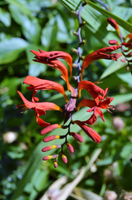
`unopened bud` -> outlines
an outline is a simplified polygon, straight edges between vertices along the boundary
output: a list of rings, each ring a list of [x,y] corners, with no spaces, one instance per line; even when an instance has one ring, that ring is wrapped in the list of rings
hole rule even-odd
[[[67,147],[70,152],[73,153],[74,151],[74,150],[73,146],[69,143],[67,143]]]
[[[43,157],[43,160],[48,160],[53,159],[57,157],[58,157],[57,153],[56,155],[51,155]]]
[[[78,33],[76,31],[72,31],[73,35],[78,36]]]
[[[67,158],[63,153],[62,155],[62,159],[65,164],[67,163]]]
[[[53,149],[56,149],[61,147],[61,145],[52,145],[50,146],[45,147],[41,150],[44,152],[49,151]]]
[[[126,61],[126,59],[120,59],[121,62],[125,63]]]
[[[58,166],[57,160],[55,160],[54,163],[54,167],[57,168]]]
[[[85,39],[84,40],[83,39],[81,43],[82,45],[86,43],[86,39]]]
[[[70,49],[75,53],[78,53],[78,50],[74,48]]]
[[[85,56],[81,56],[81,60],[84,60],[85,58]]]
[[[78,65],[77,63],[73,63],[72,66],[73,67],[75,68],[79,66]]]
[[[119,42],[116,40],[109,40],[109,44],[112,45],[119,45]]]
[[[107,20],[110,25],[117,30],[119,29],[119,27],[116,21],[113,19],[109,17]]]
[[[77,16],[79,14],[75,12],[76,11],[71,11],[73,15]]]
[[[60,135],[52,135],[54,136],[49,136],[43,139],[45,140],[42,141],[46,142],[51,141],[56,139],[60,139]]]
[[[57,128],[60,128],[62,126],[58,124],[54,124],[52,125],[51,125],[43,129],[40,133],[42,135],[46,134],[53,130]]]
[[[80,142],[83,142],[83,138],[78,134],[74,132],[71,132],[70,135],[72,135],[74,138]]]
[[[82,24],[81,22],[80,26],[84,26],[86,23],[85,19],[83,22],[82,20]]]
[[[129,66],[127,66],[126,70],[129,71]]]

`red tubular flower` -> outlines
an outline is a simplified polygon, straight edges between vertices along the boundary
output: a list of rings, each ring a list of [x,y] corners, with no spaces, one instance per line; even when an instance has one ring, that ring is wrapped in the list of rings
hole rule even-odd
[[[25,84],[27,84],[31,86],[26,88],[30,90],[54,90],[62,94],[63,94],[64,97],[67,102],[68,100],[66,96],[65,91],[62,85],[60,85],[60,84],[53,81],[45,80],[35,77],[31,76],[27,76],[23,82]]]
[[[53,59],[42,58],[42,60],[40,54],[42,54],[36,51],[32,50],[30,51],[36,55],[35,59],[36,58],[34,61],[46,64],[54,68],[59,70],[62,74],[62,78],[63,76],[65,80],[66,81],[68,90],[70,90],[68,75],[68,71],[65,65],[60,61],[56,59],[51,60]]]
[[[116,46],[106,47],[95,51],[87,56],[84,60],[82,65],[81,76],[81,81],[82,81],[84,69],[87,68],[90,63],[96,60],[101,59],[107,59],[111,60],[112,59],[116,61],[117,61],[116,53],[111,54],[107,54],[105,53],[109,53],[118,49],[121,48],[121,45]]]
[[[93,110],[93,115],[87,120],[82,122],[84,122],[84,123],[92,125],[97,119],[97,115],[99,115],[102,119],[105,123],[105,121],[102,111],[99,109],[105,109],[110,110],[108,109],[113,109],[113,106],[111,105],[109,105],[113,100],[115,98],[111,97],[112,98],[108,97],[107,96],[106,100],[103,100],[99,101],[99,104],[95,104],[97,103],[93,100],[87,99],[83,99],[79,104],[77,107],[77,109],[78,111],[80,107],[85,106],[89,107],[91,108],[86,111],[88,112],[92,112]]]
[[[43,127],[49,126],[51,124],[46,122],[45,122],[38,116],[45,115],[46,113],[46,111],[51,110],[57,110],[62,112],[62,109],[60,107],[53,103],[49,102],[38,102],[40,103],[32,102],[28,101],[22,94],[21,92],[17,91],[20,96],[22,99],[24,103],[24,105],[20,105],[25,107],[25,110],[30,109],[32,109],[36,111],[36,120],[39,125]],[[34,100],[35,97],[31,98]]]
[[[42,135],[44,135],[48,133],[57,128],[61,128],[62,126],[58,124],[54,124],[52,125],[51,125],[43,129],[40,133]]]
[[[58,59],[56,58],[63,59],[67,62],[70,67],[70,75],[72,78],[72,59],[71,55],[65,52],[61,51],[55,51],[47,52],[40,49],[38,50],[41,52],[34,51],[36,50],[31,50],[31,52],[37,56],[35,57],[41,61],[38,62],[43,62],[41,63],[45,62],[45,60],[49,61],[54,60]]]
[[[74,121],[74,123],[75,123],[82,128],[83,131],[95,142],[100,143],[101,141],[101,136],[98,134],[92,129],[85,124],[85,123],[78,120]]]
[[[104,98],[106,95],[108,88],[107,88],[104,90],[93,83],[89,81],[81,81],[80,83],[79,81],[78,87],[79,91],[78,92],[80,98],[81,96],[81,90],[84,89],[88,91],[94,99],[97,105],[98,105],[100,99],[104,99]],[[101,93],[102,95],[102,96],[100,95]]]

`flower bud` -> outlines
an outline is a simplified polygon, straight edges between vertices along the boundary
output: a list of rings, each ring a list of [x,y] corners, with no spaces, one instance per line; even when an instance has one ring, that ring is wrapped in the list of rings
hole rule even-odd
[[[79,66],[78,65],[77,63],[73,63],[72,66],[73,67],[75,68]]]
[[[107,20],[110,25],[117,30],[119,29],[119,27],[116,21],[113,19],[109,17]]]
[[[84,40],[83,39],[81,43],[82,45],[86,43],[86,39],[85,39]]]
[[[84,54],[82,57],[81,55],[81,60],[84,60],[85,58]]]
[[[56,155],[51,155],[43,157],[43,160],[48,160],[53,159],[57,157],[58,157],[57,153]]]
[[[78,134],[74,132],[71,132],[70,135],[72,135],[74,138],[80,142],[83,142],[83,138]]]
[[[61,147],[61,145],[52,145],[50,146],[45,147],[41,150],[44,152],[49,151],[53,149],[56,149]]]
[[[43,129],[40,133],[42,135],[43,135],[50,132],[51,131],[57,128],[61,128],[61,125],[57,124],[52,124],[54,125],[51,125]]]
[[[69,143],[67,143],[67,147],[69,151],[69,152],[73,153],[74,151],[74,150],[73,146]]]
[[[119,42],[116,40],[109,40],[109,44],[112,45],[119,45]]]
[[[75,53],[78,53],[78,50],[74,48],[70,49]]]
[[[78,36],[78,33],[76,31],[72,31],[73,35]]]
[[[56,139],[60,139],[60,135],[52,135],[54,136],[49,136],[43,139],[45,140],[42,141],[46,142],[51,141]]]
[[[67,158],[63,153],[62,155],[62,159],[65,164],[67,163]]]
[[[80,26],[84,26],[86,23],[85,19],[83,22],[82,20],[82,24],[81,22]]]
[[[58,166],[57,160],[55,160],[54,163],[54,167],[57,168]]]
[[[77,16],[79,14],[75,12],[76,11],[71,11],[73,15]]]

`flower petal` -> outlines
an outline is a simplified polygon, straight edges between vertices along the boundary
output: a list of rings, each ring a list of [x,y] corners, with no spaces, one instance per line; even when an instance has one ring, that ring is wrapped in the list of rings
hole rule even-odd
[[[94,100],[87,99],[83,99],[79,104],[76,109],[79,110],[81,106],[82,107],[83,105],[83,107],[86,106],[91,108],[95,106],[96,106],[96,104]]]
[[[70,67],[70,75],[72,78],[72,59],[71,55],[65,52],[61,51],[53,51],[47,52],[40,49],[38,50],[41,52],[39,52],[32,50],[30,51],[36,55],[36,57],[40,59],[40,62],[44,60],[44,61],[47,60],[51,61],[52,60],[56,60],[58,58],[63,59],[67,62]]]
[[[53,81],[45,80],[35,77],[31,76],[27,76],[23,82],[24,84],[28,84],[31,86],[26,88],[30,90],[54,90],[58,92],[63,94],[63,95],[67,102],[68,100],[65,93],[63,86],[58,83],[57,83]]]
[[[46,127],[50,125],[50,123],[43,121],[40,117],[36,115],[36,122],[40,125],[38,126],[45,127]]]
[[[89,81],[81,81],[82,82],[79,82],[78,86],[79,90],[78,94],[79,92],[79,98],[81,95],[81,90],[84,89],[88,91],[95,100],[96,104],[98,105],[99,104],[100,94],[102,94],[103,98],[105,94],[106,96],[106,91],[104,91],[104,90],[93,83]]]

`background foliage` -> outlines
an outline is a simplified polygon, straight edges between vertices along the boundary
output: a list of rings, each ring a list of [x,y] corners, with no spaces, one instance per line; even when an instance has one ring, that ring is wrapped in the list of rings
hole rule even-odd
[[[119,195],[124,190],[129,192],[132,188],[131,184],[132,170],[131,156],[132,154],[132,131],[131,105],[132,95],[131,91],[132,85],[131,73],[126,71],[126,66],[120,62],[102,60],[92,63],[85,73],[84,79],[92,81],[101,81],[100,87],[104,88],[109,87],[109,95],[114,96],[114,100],[113,104],[118,105],[113,114],[105,113],[106,122],[104,124],[99,118],[94,128],[102,137],[102,141],[99,145],[91,141],[81,130],[80,134],[84,137],[84,142],[80,144],[70,138],[71,142],[74,147],[75,151],[72,155],[67,152],[68,158],[68,164],[66,165],[60,161],[57,169],[53,168],[52,161],[42,162],[42,158],[46,155],[40,151],[45,145],[42,141],[43,137],[39,135],[41,129],[35,121],[35,116],[33,111],[27,111],[23,113],[16,109],[16,105],[22,104],[22,102],[16,91],[20,90],[28,100],[31,98],[31,94],[22,83],[25,77],[29,75],[56,81],[63,84],[59,72],[50,68],[43,64],[32,62],[33,56],[30,52],[31,49],[37,50],[42,49],[46,51],[52,51],[54,50],[65,51],[71,54],[75,61],[76,57],[71,51],[72,47],[76,48],[78,44],[76,37],[72,35],[72,30],[77,30],[78,26],[77,18],[69,11],[78,9],[80,0],[60,0],[59,2],[55,0],[1,0],[0,3],[0,98],[0,121],[2,125],[0,128],[0,175],[1,179],[0,188],[0,199],[22,199],[27,200],[42,199],[46,200],[47,190],[52,183],[59,185],[59,181],[63,180],[63,184],[70,183],[70,187],[74,189],[72,195],[68,194],[68,189],[64,187],[62,200],[67,192],[67,199],[78,199],[79,195],[83,199],[90,199],[90,195],[99,194],[100,196],[94,196],[94,199],[103,197],[106,190],[110,190],[114,191]],[[93,3],[86,6],[82,12],[82,16],[87,22],[82,31],[82,37],[87,39],[86,43],[83,47],[83,54],[87,55],[97,49],[108,45],[110,39],[118,39],[117,35],[108,24],[106,18],[112,14],[105,12],[96,1],[89,1]],[[126,36],[132,28],[132,0],[125,1],[121,0],[116,1],[112,0],[103,1],[108,4],[120,24],[123,35]],[[63,96],[52,92],[42,91],[38,93],[40,100],[53,101],[63,107]],[[61,123],[62,117],[56,112],[47,112],[45,120],[51,123]],[[73,117],[77,119],[85,120],[87,116],[86,109],[82,109]],[[74,133],[80,131],[77,126],[73,126]],[[88,96],[87,92],[83,91],[83,96]],[[77,183],[77,177],[81,178]],[[58,187],[55,191],[59,192]],[[53,186],[52,190],[56,187]]]

